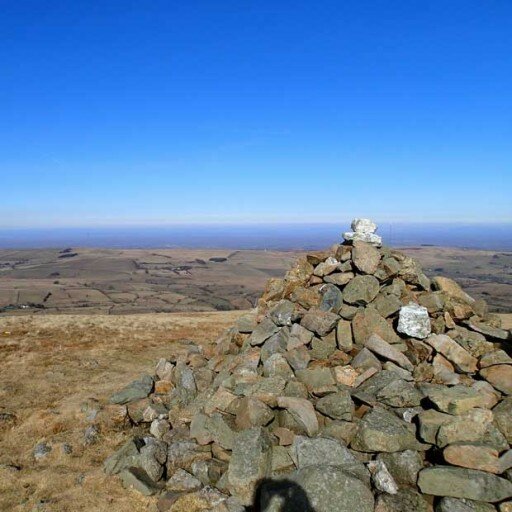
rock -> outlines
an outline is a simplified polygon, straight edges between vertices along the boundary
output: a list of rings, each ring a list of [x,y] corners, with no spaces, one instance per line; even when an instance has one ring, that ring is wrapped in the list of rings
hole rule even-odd
[[[310,466],[297,470],[289,479],[298,485],[298,489],[284,494],[293,497],[287,504],[288,510],[324,512],[355,512],[374,512],[374,500],[373,495],[369,487],[359,479],[338,466],[318,465]],[[270,507],[262,509],[266,512],[280,512],[282,503],[276,503]]]
[[[362,372],[370,368],[372,368],[378,371],[382,370],[382,365],[380,361],[376,357],[373,353],[366,348],[363,348],[353,359],[351,362],[351,366],[357,369]]]
[[[320,289],[322,297],[319,307],[321,311],[337,312],[341,308],[343,304],[343,297],[342,293],[336,285],[330,284],[324,284]]]
[[[290,330],[290,335],[289,335],[286,349],[289,351],[300,347],[306,345],[310,343],[313,337],[313,333],[303,327],[299,324],[293,324]]]
[[[353,242],[352,261],[357,269],[364,274],[374,274],[379,266],[381,256],[378,250],[370,244],[357,240]]]
[[[309,352],[312,359],[315,360],[328,359],[336,350],[337,346],[336,339],[336,335],[334,331],[331,331],[331,333],[324,337],[320,338],[313,338]]]
[[[273,446],[272,451],[272,474],[274,475],[288,473],[294,470],[295,468],[293,461],[289,452],[288,448],[281,446]]]
[[[493,416],[491,411],[484,409],[471,409],[463,414],[449,418],[439,426],[436,438],[436,443],[440,448],[450,444],[464,442],[474,442],[482,440],[492,421]]]
[[[212,440],[223,448],[230,450],[233,448],[235,437],[235,433],[226,422],[223,415],[219,413],[215,413],[208,417],[205,423],[205,430],[209,433]]]
[[[253,331],[249,337],[248,342],[253,346],[257,346],[261,345],[268,339],[279,331],[280,327],[275,324],[270,318],[265,318],[257,326]]]
[[[177,469],[175,472],[167,482],[166,486],[168,490],[176,492],[190,492],[201,489],[203,485],[197,478],[186,471],[182,469]]]
[[[512,365],[496,365],[481,369],[479,374],[484,378],[495,388],[504,393],[508,395],[512,394]]]
[[[418,486],[423,493],[438,496],[445,496],[493,503],[504,500],[512,496],[512,482],[488,473],[469,469],[446,466],[434,466],[420,471],[418,481]]]
[[[330,274],[336,270],[340,262],[333,257],[328,257],[326,260],[318,264],[314,270],[314,275],[319,277],[323,277]]]
[[[488,503],[482,502],[478,502],[470,500],[444,497],[439,502],[436,508],[436,512],[495,512],[496,510],[493,506]]]
[[[154,383],[152,377],[148,375],[144,375],[139,379],[134,381],[121,390],[110,397],[110,402],[116,404],[126,404],[133,401],[145,398],[151,393]]]
[[[503,350],[495,350],[483,355],[482,356],[479,361],[479,366],[482,370],[482,368],[486,368],[490,366],[502,364],[512,364],[512,358]]]
[[[468,304],[472,304],[474,301],[474,299],[464,292],[460,286],[456,282],[451,279],[445,277],[437,276],[432,279],[432,284],[434,288],[443,292],[450,298],[456,299]]]
[[[406,356],[397,350],[378,335],[373,333],[366,341],[364,344],[368,349],[384,358],[394,362],[403,368],[409,371],[413,371],[414,367]]]
[[[328,465],[337,466],[365,481],[369,482],[369,476],[368,472],[362,463],[357,460],[347,447],[338,440],[327,438],[316,438],[312,439],[304,436],[296,436],[290,451],[293,461],[298,469],[304,468],[309,466]]]
[[[460,371],[465,372],[472,373],[476,372],[477,366],[477,359],[463,348],[455,341],[447,335],[439,334],[441,335],[431,335],[426,338],[425,342],[434,348],[438,352],[440,353],[456,366]]]
[[[318,411],[331,418],[337,420],[351,421],[354,413],[354,404],[348,391],[339,391],[339,392],[331,394],[319,399],[316,404],[316,408]]]
[[[351,323],[345,320],[339,320],[337,325],[336,332],[336,337],[337,345],[339,349],[345,352],[349,352],[353,347],[353,343],[352,330]]]
[[[201,446],[194,442],[189,440],[178,440],[169,445],[168,449],[166,466],[167,468],[167,474],[172,475],[177,469],[181,468],[189,471],[193,462],[197,460],[203,460],[211,458],[211,450],[209,446]]]
[[[144,470],[148,477],[154,482],[158,482],[164,474],[164,467],[167,457],[167,443],[149,438],[150,441],[140,449],[139,464],[140,468]]]
[[[348,242],[362,241],[373,245],[379,248],[382,244],[382,240],[380,236],[376,235],[377,225],[368,219],[354,219],[351,226],[353,231],[343,233],[343,238]]]
[[[470,329],[474,331],[482,334],[487,337],[493,338],[497,340],[505,341],[509,339],[510,335],[508,331],[495,327],[486,324],[481,322],[469,320],[466,324]]]
[[[414,385],[401,379],[397,379],[379,390],[376,395],[378,401],[386,405],[393,407],[416,407],[420,405],[423,395]]]
[[[400,489],[397,493],[392,495],[388,494],[383,494],[379,495],[375,509],[375,512],[432,512],[433,508],[419,493],[412,489]]]
[[[120,473],[121,471],[130,467],[138,465],[139,454],[139,450],[143,445],[142,441],[136,438],[128,441],[109,457],[104,461],[104,470],[106,474],[111,475]]]
[[[46,457],[52,451],[52,447],[48,444],[45,442],[41,442],[37,444],[36,445],[33,450],[33,457],[38,461]]]
[[[358,451],[369,452],[394,452],[408,450],[414,450],[419,448],[419,444],[416,439],[413,427],[393,414],[381,408],[376,407],[366,414],[362,420],[358,431],[351,444],[352,448]]]
[[[324,278],[324,282],[331,284],[341,287],[343,287],[354,278],[354,272],[338,272],[329,275]]]
[[[445,461],[451,465],[484,471],[495,474],[502,473],[499,458],[499,452],[492,447],[480,444],[454,444],[448,446],[444,449],[443,454]]]
[[[418,473],[423,467],[423,460],[419,452],[411,450],[405,450],[405,451],[389,453],[382,453],[377,456],[377,460],[383,462],[396,483],[402,486],[415,486],[416,484]]]
[[[160,491],[160,487],[156,486],[155,484],[142,469],[135,467],[130,467],[120,472],[119,474],[123,487],[127,488],[131,488],[139,492],[145,496],[150,496]]]
[[[245,397],[240,400],[237,410],[235,424],[240,430],[250,428],[264,426],[270,423],[274,417],[274,414],[268,406],[259,400],[249,397]]]
[[[399,319],[397,329],[399,332],[412,337],[422,339],[426,338],[431,332],[431,326],[428,311],[426,308],[417,304],[410,302],[409,304],[400,308],[399,315]]]
[[[313,436],[318,432],[319,428],[318,421],[312,404],[308,400],[299,398],[289,397],[278,397],[277,402],[278,406],[287,410],[293,417],[297,421],[305,428],[308,435]]]
[[[315,368],[309,368],[296,371],[296,376],[299,381],[306,385],[309,392],[319,396],[327,393],[336,391],[335,386],[336,382],[330,369],[328,368],[319,367]]]
[[[333,368],[334,374],[335,379],[337,384],[339,384],[350,387],[353,387],[358,376],[358,372],[351,366],[337,366]]]
[[[475,407],[485,407],[486,403],[486,399],[475,389],[460,385],[450,387],[446,387],[441,385],[425,384],[421,386],[421,391],[425,394],[438,410],[451,414],[461,414]]]
[[[230,460],[227,474],[228,486],[229,491],[240,500],[243,505],[251,505],[255,487],[259,480],[270,475],[272,467],[272,446],[269,435],[260,427],[245,430],[238,434],[233,449],[232,456]]]
[[[343,298],[346,303],[353,305],[365,305],[371,302],[379,294],[379,282],[373,275],[358,275],[351,280],[345,287],[343,293]]]
[[[276,376],[288,379],[292,378],[294,375],[292,369],[283,355],[279,353],[275,353],[267,359],[264,363],[263,368],[263,372],[264,376],[269,377],[276,377]]]
[[[497,426],[500,431],[505,437],[508,443],[512,444],[512,397],[507,397],[492,410],[494,416],[494,420]]]
[[[320,336],[325,336],[335,327],[339,317],[335,314],[327,311],[313,310],[309,310],[303,317],[301,321],[301,326],[315,333]]]
[[[370,336],[374,334],[378,335],[387,342],[391,344],[398,344],[402,341],[395,332],[391,325],[372,307],[368,307],[365,309],[361,309],[357,312],[352,321],[352,329],[354,340],[357,345],[364,345]]]
[[[368,468],[370,472],[372,478],[372,482],[375,488],[380,491],[390,494],[397,494],[398,490],[398,486],[382,460],[378,460],[374,461],[370,461],[368,464]]]
[[[402,306],[400,299],[396,296],[392,294],[379,293],[376,298],[372,304],[383,318],[387,318],[395,314]]]
[[[276,326],[291,326],[295,311],[295,304],[288,300],[282,300],[269,310],[269,316]]]

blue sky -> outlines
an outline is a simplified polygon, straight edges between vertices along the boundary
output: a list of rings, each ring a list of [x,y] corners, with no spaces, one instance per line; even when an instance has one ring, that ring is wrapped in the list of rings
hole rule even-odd
[[[508,0],[307,1],[243,0],[172,1],[168,0],[0,1],[0,172],[1,178],[0,227],[71,226],[205,222],[324,222],[364,215],[383,221],[421,221],[512,222],[512,3]]]

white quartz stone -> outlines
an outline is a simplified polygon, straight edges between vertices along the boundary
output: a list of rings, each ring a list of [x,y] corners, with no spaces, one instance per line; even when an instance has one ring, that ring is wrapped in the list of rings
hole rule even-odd
[[[431,324],[427,308],[421,306],[415,303],[411,302],[408,305],[402,306],[399,312],[399,319],[397,328],[398,332],[402,333],[415,338],[424,339],[431,333]]]

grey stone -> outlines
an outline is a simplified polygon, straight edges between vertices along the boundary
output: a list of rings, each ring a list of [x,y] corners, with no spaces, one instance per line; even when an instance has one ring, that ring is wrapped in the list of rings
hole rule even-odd
[[[274,377],[278,376],[286,379],[290,379],[294,376],[293,372],[290,366],[285,358],[281,353],[276,353],[271,356],[264,362],[263,369],[263,374],[267,377]]]
[[[330,394],[318,400],[316,404],[316,409],[323,414],[333,419],[338,420],[351,421],[354,413],[354,404],[348,391],[345,390]]]
[[[308,435],[313,436],[318,432],[319,428],[318,420],[315,413],[313,406],[308,400],[299,398],[289,397],[278,397],[277,402],[278,406],[287,410],[293,417],[297,421],[305,428]]]
[[[431,333],[431,326],[428,311],[426,308],[411,301],[409,304],[400,308],[399,315],[399,319],[397,328],[398,332],[402,333],[415,338],[424,339]]]
[[[344,352],[348,352],[352,350],[353,344],[352,330],[351,323],[345,320],[339,319],[336,330],[336,339],[338,348]]]
[[[336,391],[336,382],[330,368],[318,367],[314,368],[309,368],[302,370],[296,370],[296,376],[299,381],[306,385],[309,392],[316,395],[323,395],[327,393]]]
[[[377,225],[368,219],[354,219],[351,224],[352,232],[347,232],[343,233],[343,238],[348,242],[362,241],[373,245],[379,248],[382,244],[382,238],[375,233],[377,229]]]
[[[370,351],[366,348],[363,348],[353,359],[351,362],[351,366],[364,371],[370,368],[374,368],[379,371],[382,370],[382,365],[378,358]]]
[[[111,475],[120,473],[123,470],[130,467],[138,465],[139,453],[140,448],[143,446],[143,442],[138,439],[133,439],[128,441],[124,444],[110,456],[105,460],[103,468],[106,474]]]
[[[322,298],[319,308],[322,311],[337,312],[343,304],[343,297],[342,293],[336,285],[330,284],[324,284],[320,289],[321,294]]]
[[[249,341],[250,345],[255,346],[262,345],[266,340],[279,331],[280,327],[275,324],[270,318],[264,318],[261,323],[258,324],[251,334],[248,341]]]
[[[375,512],[432,512],[432,507],[429,502],[424,499],[418,492],[413,489],[404,488],[406,489],[401,489],[395,494],[382,494],[378,496]]]
[[[441,334],[437,335],[429,335],[424,342],[433,347],[438,352],[455,365],[460,371],[469,373],[476,372],[477,366],[477,359],[474,357],[453,339],[446,335]]]
[[[157,482],[160,480],[164,472],[164,467],[167,457],[167,446],[164,442],[154,439],[150,439],[152,440],[140,449],[139,466],[142,468],[152,481]]]
[[[414,384],[405,381],[401,379],[397,379],[378,391],[376,397],[378,401],[392,407],[415,407],[419,406],[421,401],[423,398],[423,394],[416,388]]]
[[[493,505],[483,502],[479,502],[465,499],[461,499],[446,497],[441,499],[436,507],[436,512],[495,512],[496,510]]]
[[[347,447],[339,440],[321,437],[312,439],[304,436],[295,436],[295,438],[290,450],[291,456],[297,468],[299,469],[310,466],[327,465],[337,466],[354,475],[367,483],[370,481],[370,476],[363,463],[357,460]]]
[[[370,461],[368,464],[368,469],[369,469],[374,487],[378,490],[390,494],[397,494],[398,490],[398,486],[394,479],[388,470],[385,463],[381,460],[377,460],[375,461]]]
[[[444,496],[458,498],[464,498],[477,501],[491,502],[492,503],[504,500],[512,496],[512,482],[485,472],[463,468],[447,466],[435,466],[430,468],[426,468],[420,471],[418,479],[418,486],[423,493],[438,496]]]
[[[203,485],[200,480],[186,471],[180,468],[179,467],[167,482],[166,487],[169,491],[182,492],[189,492],[194,491],[200,489]]]
[[[228,469],[228,488],[231,493],[240,500],[243,505],[251,505],[256,484],[264,477],[270,476],[272,468],[272,444],[268,434],[261,428],[253,428],[245,430],[238,434],[234,446]]]
[[[394,347],[383,339],[377,334],[372,334],[365,342],[365,347],[384,358],[394,362],[408,371],[413,371],[414,367],[408,358]]]
[[[317,360],[324,359],[328,359],[335,351],[337,347],[336,338],[336,334],[333,330],[328,335],[321,338],[314,337],[311,343],[311,347],[309,352],[312,359]]]
[[[148,375],[144,375],[139,379],[134,381],[110,397],[110,402],[116,404],[124,404],[147,397],[152,391],[154,383],[152,377]]]
[[[282,300],[269,310],[269,315],[274,324],[278,326],[291,326],[294,316],[295,308],[295,304],[288,300]]]
[[[342,287],[346,285],[350,280],[354,278],[354,273],[349,271],[347,272],[340,272],[334,273],[324,277],[324,281],[327,283],[333,284],[337,286]]]
[[[505,437],[510,444],[512,444],[512,397],[508,397],[503,400],[496,406],[493,408],[493,412],[494,418],[496,425],[500,431]]]
[[[145,471],[140,468],[135,467],[131,467],[121,471],[119,474],[123,487],[127,488],[131,488],[139,492],[145,496],[150,496],[158,492],[162,489],[154,483],[145,472]]]
[[[467,411],[472,408],[479,407],[486,407],[486,396],[474,389],[462,385],[458,385],[451,387],[447,387],[442,385],[430,384],[424,384],[420,386],[423,393],[425,394],[438,410],[451,414],[460,414]]]
[[[289,351],[300,347],[306,345],[310,343],[312,339],[314,334],[297,323],[294,323],[291,328],[286,349]]]
[[[353,278],[345,287],[343,293],[343,298],[346,303],[353,305],[365,305],[371,302],[376,297],[379,292],[379,281],[374,276],[368,275],[360,275]]]
[[[402,304],[398,297],[392,294],[384,293],[380,293],[376,298],[372,304],[383,318],[389,317],[398,311],[402,306]]]
[[[305,328],[315,333],[320,336],[325,336],[336,326],[339,316],[331,312],[310,309],[303,317],[300,324]]]
[[[351,444],[352,448],[358,451],[369,452],[392,452],[421,449],[415,435],[414,427],[384,409],[376,407],[369,412],[361,420],[359,429]]]
[[[405,486],[412,486],[416,485],[418,473],[423,467],[423,460],[419,452],[412,450],[405,450],[405,451],[389,453],[382,453],[377,456],[377,460],[381,460],[385,463],[388,470],[397,484]]]
[[[297,470],[292,478],[304,491],[309,501],[309,506],[316,512],[365,512],[374,512],[374,499],[370,488],[361,480],[339,466],[318,465],[310,466]],[[289,510],[309,510],[302,505]],[[283,509],[275,508],[270,508],[265,512],[276,512]]]
[[[36,445],[33,450],[33,455],[36,460],[40,460],[47,456],[52,450],[51,446],[49,445],[45,442],[41,442],[37,444]]]

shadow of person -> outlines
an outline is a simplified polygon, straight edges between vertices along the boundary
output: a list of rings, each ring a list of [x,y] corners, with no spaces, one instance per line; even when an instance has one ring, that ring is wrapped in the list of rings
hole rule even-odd
[[[262,479],[259,483],[256,488],[252,507],[248,508],[248,512],[315,512],[304,489],[296,483],[290,480]]]

